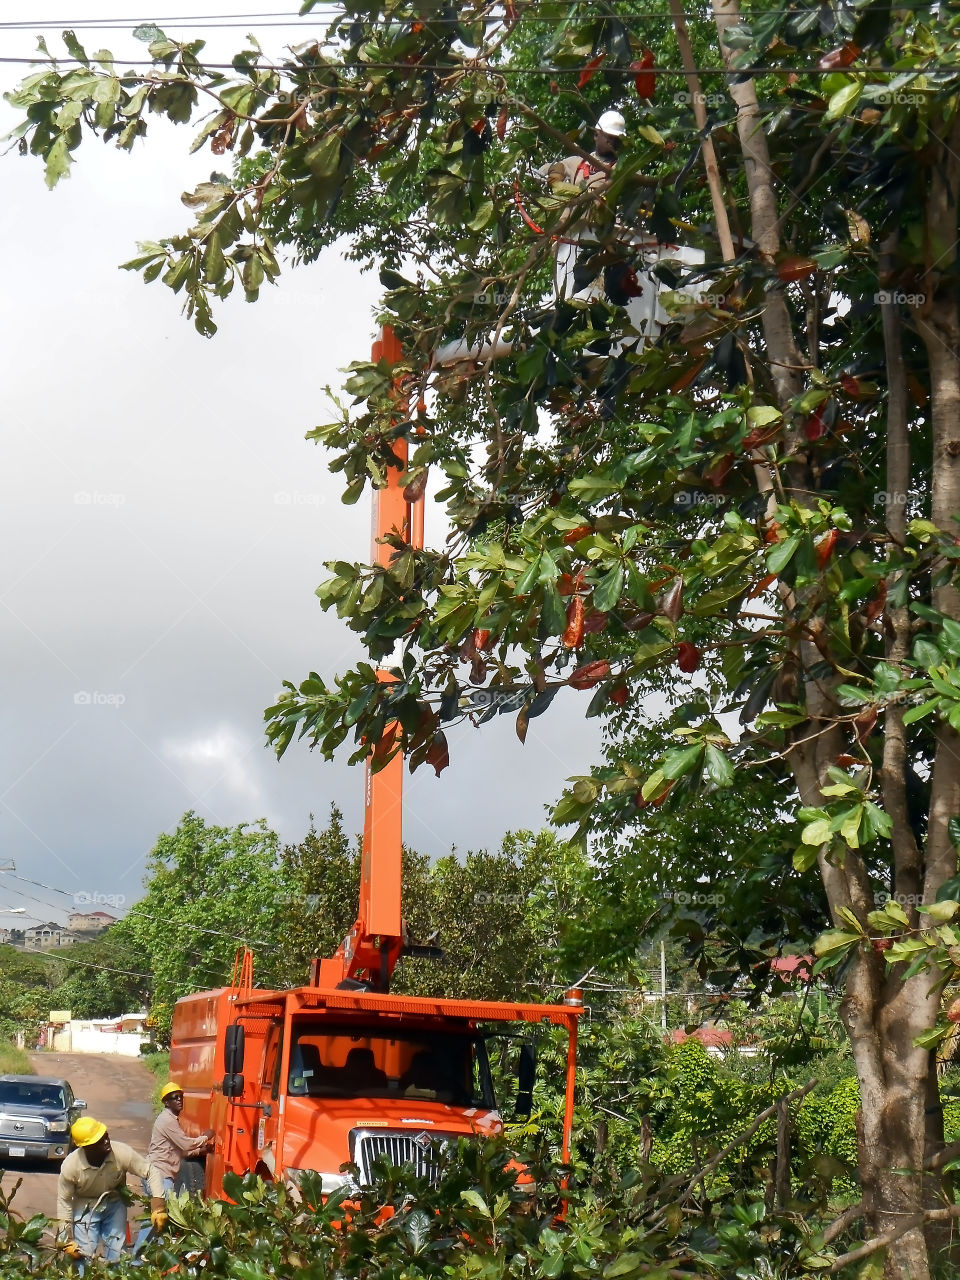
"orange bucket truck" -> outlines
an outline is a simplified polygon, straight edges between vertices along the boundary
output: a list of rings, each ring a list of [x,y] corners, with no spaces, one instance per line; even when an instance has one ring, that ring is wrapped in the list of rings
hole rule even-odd
[[[222,1196],[224,1174],[256,1172],[269,1179],[295,1181],[304,1169],[319,1173],[327,1194],[348,1183],[341,1165],[355,1163],[362,1183],[368,1183],[378,1155],[397,1165],[408,1163],[422,1176],[434,1176],[437,1141],[494,1135],[503,1129],[486,1050],[487,1037],[529,1024],[564,1026],[568,1039],[562,1157],[568,1160],[572,1125],[577,1028],[583,1000],[574,989],[557,1005],[401,996],[389,992],[390,977],[400,956],[426,951],[406,944],[401,906],[402,758],[399,754],[376,773],[367,758],[360,900],[357,921],[332,958],[313,960],[308,984],[288,990],[266,990],[253,987],[253,956],[245,951],[229,987],[193,994],[178,1001],[173,1016],[170,1073],[184,1088],[183,1128],[190,1134],[213,1129],[216,1147],[206,1160],[205,1189],[209,1196]],[[407,460],[407,441],[399,437],[393,446],[403,465],[389,470],[386,485],[374,492],[373,558],[386,565],[394,552],[382,538],[399,534],[411,547],[423,546],[423,496],[409,504],[401,483]],[[515,1114],[529,1114],[536,1067],[532,1044],[523,1042],[518,1059]],[[403,354],[391,330],[385,328],[372,356],[397,365]],[[381,669],[377,679],[388,681],[396,677]]]

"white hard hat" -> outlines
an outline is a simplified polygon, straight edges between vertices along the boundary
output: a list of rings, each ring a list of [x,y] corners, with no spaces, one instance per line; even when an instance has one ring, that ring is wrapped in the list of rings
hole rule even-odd
[[[626,133],[626,123],[622,114],[615,110],[608,110],[601,114],[596,124],[596,128],[610,136],[617,137],[624,137]]]

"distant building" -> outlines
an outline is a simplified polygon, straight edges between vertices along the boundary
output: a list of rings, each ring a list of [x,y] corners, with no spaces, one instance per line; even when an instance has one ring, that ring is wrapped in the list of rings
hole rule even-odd
[[[42,950],[60,946],[63,927],[53,922],[48,922],[41,924],[34,925],[24,930],[24,943],[27,950]]]
[[[29,927],[23,931],[22,945],[28,950],[48,950],[56,948],[70,946],[82,939],[80,935],[54,922],[48,922]]]
[[[68,929],[79,934],[88,934],[100,932],[116,922],[117,918],[98,910],[90,913],[72,912],[68,918]]]

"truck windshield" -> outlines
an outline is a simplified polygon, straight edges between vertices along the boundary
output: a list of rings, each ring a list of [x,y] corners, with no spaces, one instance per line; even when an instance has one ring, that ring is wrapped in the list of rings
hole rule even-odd
[[[293,1096],[328,1097],[392,1097],[433,1101],[460,1106],[495,1107],[484,1041],[465,1035],[431,1031],[386,1031],[357,1027],[335,1027],[304,1024],[294,1027],[287,1092]]]
[[[65,1102],[62,1088],[57,1085],[27,1082],[0,1081],[0,1104],[65,1109]]]

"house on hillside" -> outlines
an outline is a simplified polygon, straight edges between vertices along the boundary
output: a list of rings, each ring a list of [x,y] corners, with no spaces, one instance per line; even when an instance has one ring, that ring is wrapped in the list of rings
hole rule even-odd
[[[24,945],[27,950],[43,950],[60,946],[63,927],[55,922],[48,922],[29,926],[24,932]]]
[[[81,939],[77,934],[54,922],[47,922],[31,926],[23,931],[23,946],[28,950],[48,950],[72,945]]]
[[[74,912],[68,916],[68,929],[79,934],[88,934],[99,933],[115,922],[117,918],[105,912],[98,910],[90,913]]]

